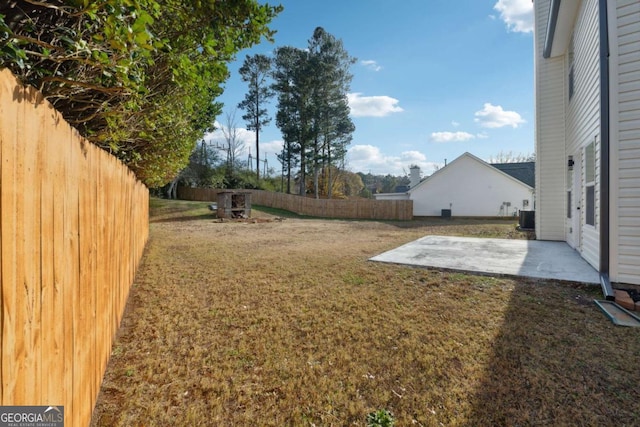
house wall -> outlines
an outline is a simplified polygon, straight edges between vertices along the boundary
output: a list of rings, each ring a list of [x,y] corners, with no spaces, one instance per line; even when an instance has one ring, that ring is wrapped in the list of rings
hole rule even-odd
[[[511,216],[522,208],[523,200],[529,200],[529,209],[533,202],[533,195],[530,187],[471,157],[463,155],[431,176],[409,192],[413,201],[414,211],[414,216],[440,216],[442,209],[452,209],[452,216]],[[504,207],[502,202],[510,202],[512,206]]]
[[[611,50],[610,55],[610,113],[612,118],[619,118],[610,122],[611,162],[611,244],[610,271],[612,281],[625,283],[640,284],[640,3],[636,0],[619,0],[615,2],[608,2],[608,10],[610,41]]]
[[[600,83],[598,0],[583,0],[579,7],[573,32],[574,38],[574,89],[572,98],[565,96],[566,108],[566,154],[580,157],[580,169],[573,172],[580,174],[581,189],[573,189],[573,206],[581,206],[581,210],[574,211],[574,215],[579,215],[580,225],[579,247],[576,248],[589,263],[597,269],[599,268],[599,235],[600,161]],[[590,142],[595,142],[595,225],[587,225],[585,219],[586,195],[585,186],[586,164],[583,150]],[[566,74],[564,78],[568,83],[569,56],[566,52],[564,56]],[[570,240],[571,228],[566,227],[566,239]]]
[[[536,237],[541,240],[565,240],[566,194],[566,173],[565,128],[565,97],[567,92],[566,85],[565,60],[563,56],[546,59],[543,58],[543,52],[550,5],[551,0],[535,0],[534,6],[536,28],[534,42],[536,123],[535,130],[536,152],[536,202],[535,211]]]
[[[378,193],[373,195],[375,200],[409,200],[410,198],[408,193]]]

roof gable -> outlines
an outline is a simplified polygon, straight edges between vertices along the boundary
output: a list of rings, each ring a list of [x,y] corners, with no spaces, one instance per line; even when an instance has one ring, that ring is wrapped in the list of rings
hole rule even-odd
[[[437,176],[449,168],[455,167],[456,163],[462,163],[462,159],[470,159],[478,163],[487,168],[487,170],[501,175],[510,180],[517,181],[520,185],[525,185],[533,190],[533,186],[499,169],[468,152],[465,152],[444,167],[438,170],[428,177],[424,179],[418,184],[410,189],[408,192],[409,194],[413,192],[429,182],[433,177]]]

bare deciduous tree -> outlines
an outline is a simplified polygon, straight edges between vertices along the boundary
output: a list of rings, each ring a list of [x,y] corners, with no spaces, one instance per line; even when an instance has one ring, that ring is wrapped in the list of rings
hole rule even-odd
[[[496,156],[489,156],[488,163],[514,163],[535,161],[535,154],[528,154],[517,153],[517,154],[512,151],[505,152],[501,150]]]
[[[221,131],[225,140],[223,147],[219,147],[226,152],[226,162],[230,173],[239,165],[239,155],[245,150],[245,142],[240,138],[236,118],[237,109],[225,112],[225,122],[221,127]]]

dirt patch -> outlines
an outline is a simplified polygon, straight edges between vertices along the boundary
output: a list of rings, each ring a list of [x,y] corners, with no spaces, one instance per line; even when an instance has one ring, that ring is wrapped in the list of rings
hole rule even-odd
[[[240,223],[257,224],[275,222],[281,222],[287,219],[286,218],[278,217],[269,218],[259,217],[255,217],[251,218],[219,218],[213,222],[222,223]]]

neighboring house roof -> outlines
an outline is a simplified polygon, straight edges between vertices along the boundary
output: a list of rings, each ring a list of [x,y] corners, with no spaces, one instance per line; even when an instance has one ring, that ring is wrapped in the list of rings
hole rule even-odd
[[[535,162],[517,162],[513,163],[494,163],[490,165],[513,177],[534,188],[535,188]]]
[[[493,170],[503,175],[508,179],[515,180],[522,184],[526,185],[533,190],[534,185],[532,185],[496,167],[490,164],[475,156],[468,152],[465,152],[447,165],[435,172],[431,175],[423,180],[418,184],[410,189],[407,193],[411,193],[418,188],[424,185],[431,180],[431,178],[437,175],[447,168],[451,167],[461,159],[467,157],[472,159],[480,163],[488,168],[488,169]]]

